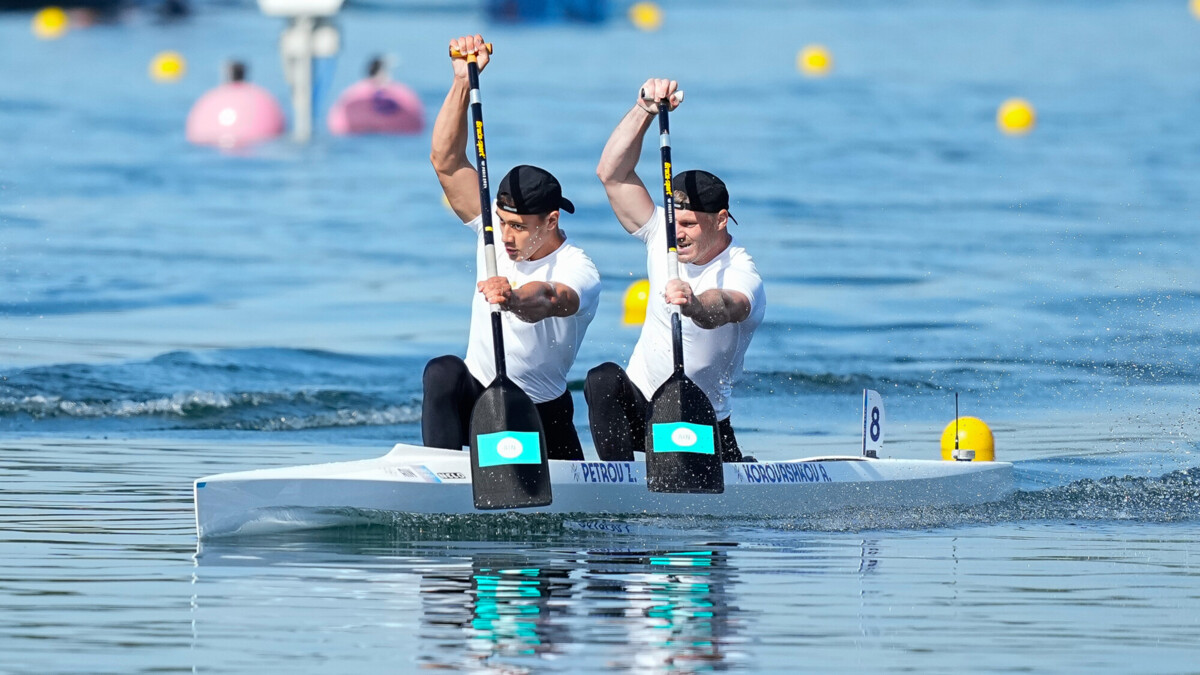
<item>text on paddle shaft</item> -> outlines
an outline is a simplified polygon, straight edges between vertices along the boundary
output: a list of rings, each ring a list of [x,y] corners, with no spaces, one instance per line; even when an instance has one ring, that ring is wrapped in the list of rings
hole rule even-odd
[[[743,483],[798,483],[833,482],[827,473],[823,465],[816,463],[776,463],[752,464],[736,464],[736,470]]]

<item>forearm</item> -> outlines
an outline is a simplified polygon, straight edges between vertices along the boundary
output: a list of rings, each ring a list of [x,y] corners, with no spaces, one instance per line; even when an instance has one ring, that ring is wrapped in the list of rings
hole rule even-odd
[[[534,323],[550,317],[568,316],[573,313],[568,306],[567,298],[557,292],[554,285],[546,282],[529,282],[513,290],[507,305],[507,309],[518,318],[528,323]]]
[[[690,319],[699,327],[705,329],[714,329],[735,321],[733,302],[728,294],[718,289],[711,289],[694,297],[694,302],[681,306],[681,313]]]
[[[518,288],[514,288],[507,304],[507,309],[518,318],[527,323],[535,323],[550,316],[553,303],[554,290],[551,285],[543,282],[529,282]]]
[[[470,164],[466,154],[467,140],[467,113],[469,97],[469,86],[466,81],[456,77],[436,118],[432,132],[431,161],[439,175],[450,175],[457,169]]]

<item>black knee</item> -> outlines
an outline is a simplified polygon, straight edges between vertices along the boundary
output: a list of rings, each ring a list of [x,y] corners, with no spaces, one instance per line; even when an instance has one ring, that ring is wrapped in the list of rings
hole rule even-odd
[[[586,376],[584,390],[585,400],[591,405],[593,401],[597,401],[609,396],[615,395],[620,388],[622,378],[626,377],[623,370],[618,364],[611,362],[606,362],[589,370]]]
[[[423,386],[425,391],[445,389],[455,387],[464,374],[468,372],[465,362],[459,357],[451,355],[446,355],[429,360],[423,374]]]

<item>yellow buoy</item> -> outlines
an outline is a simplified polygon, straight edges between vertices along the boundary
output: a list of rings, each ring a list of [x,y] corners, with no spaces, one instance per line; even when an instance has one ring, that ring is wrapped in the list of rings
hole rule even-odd
[[[164,51],[156,55],[152,60],[149,66],[149,75],[154,81],[165,83],[179,81],[186,73],[187,66],[185,58],[180,53],[173,51]]]
[[[441,199],[443,207],[449,210],[454,211],[449,201],[447,196],[443,193]]]
[[[1012,135],[1020,135],[1029,133],[1036,124],[1036,113],[1032,105],[1026,100],[1019,98],[1007,99],[999,108],[996,117],[997,126],[1002,132]]]
[[[957,428],[958,446],[959,450],[973,450],[975,454],[973,461],[995,461],[994,440],[992,432],[986,423],[976,417],[959,417],[957,421],[952,421],[945,427],[940,440],[942,460],[954,461],[953,453],[955,449],[955,434]]]
[[[663,10],[654,2],[643,1],[632,5],[628,11],[629,19],[634,26],[640,30],[645,31],[656,31],[661,28],[663,21]]]
[[[44,40],[56,39],[62,36],[69,27],[69,17],[61,7],[51,6],[38,11],[32,19],[32,30],[35,36]]]
[[[623,316],[622,323],[626,325],[639,325],[644,324],[650,290],[650,285],[648,279],[641,279],[630,285],[623,296]]]
[[[796,55],[796,68],[808,77],[823,77],[829,74],[833,66],[833,58],[828,49],[821,45],[807,45]]]
[[[1190,8],[1192,13],[1195,18],[1200,19],[1200,0],[1190,0]]]

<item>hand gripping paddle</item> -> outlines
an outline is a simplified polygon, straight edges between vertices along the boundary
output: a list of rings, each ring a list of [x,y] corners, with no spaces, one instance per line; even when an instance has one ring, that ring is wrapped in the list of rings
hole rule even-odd
[[[500,308],[491,304],[491,320],[496,376],[474,405],[470,422],[470,450],[474,507],[483,510],[508,509],[549,505],[552,499],[545,435],[537,409],[528,395],[507,377]],[[491,201],[484,136],[481,99],[479,91],[479,71],[475,54],[467,54],[470,91],[470,106],[479,186],[487,278],[497,276]],[[463,57],[452,50],[451,57]],[[489,43],[486,47],[490,54],[492,50]]]
[[[724,475],[721,458],[721,446],[714,409],[707,395],[685,374],[684,367],[681,312],[679,305],[671,305],[671,316],[674,368],[672,375],[660,386],[651,399],[646,441],[647,481],[650,491],[674,493],[722,493],[724,489]],[[660,140],[669,280],[679,279],[679,266],[676,240],[668,109],[669,101],[661,101],[659,105]]]

